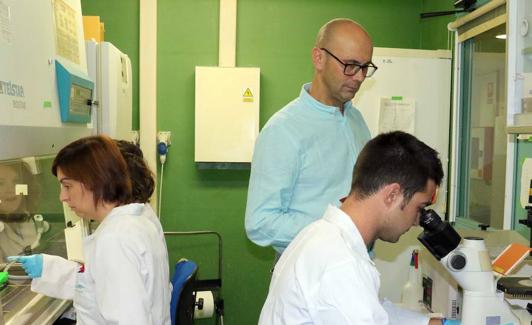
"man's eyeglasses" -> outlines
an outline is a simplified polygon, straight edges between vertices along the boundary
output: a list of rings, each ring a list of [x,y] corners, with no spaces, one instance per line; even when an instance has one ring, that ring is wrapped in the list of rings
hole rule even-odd
[[[327,53],[341,64],[344,66],[344,75],[348,76],[352,76],[356,75],[360,71],[362,71],[363,76],[367,78],[371,77],[375,72],[379,68],[371,62],[366,64],[352,63],[345,63],[333,54],[328,50],[324,48],[319,48]]]

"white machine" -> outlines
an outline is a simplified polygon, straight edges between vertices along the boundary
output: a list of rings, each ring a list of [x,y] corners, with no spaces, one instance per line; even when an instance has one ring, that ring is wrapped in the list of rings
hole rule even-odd
[[[463,299],[462,324],[520,324],[519,320],[512,312],[509,305],[504,299],[504,293],[497,290],[490,259],[483,239],[478,237],[466,237],[460,246],[441,259],[442,264],[463,289]]]
[[[94,115],[93,120],[98,134],[106,134],[113,138],[119,139],[137,141],[136,133],[132,132],[132,77],[131,62],[127,54],[123,53],[112,44],[108,42],[97,43],[94,41],[86,41],[87,61],[88,73],[92,80],[95,80],[95,86],[93,106]]]
[[[518,325],[522,323],[512,311],[510,305],[505,301],[503,292],[497,290],[495,278],[492,269],[490,258],[483,239],[479,237],[466,237],[460,245],[461,237],[448,222],[443,222],[433,210],[423,210],[420,220],[420,224],[424,229],[423,233],[419,235],[418,239],[444,267],[463,289],[463,297],[461,323],[468,325],[502,325],[509,324]]]
[[[81,7],[81,0],[58,0],[44,1],[22,0],[0,0],[0,62],[3,62],[0,75],[0,160],[5,160],[29,156],[36,156],[54,154],[65,145],[78,138],[90,135],[92,131],[85,120],[91,118],[87,102],[92,92],[92,82],[87,75]]]

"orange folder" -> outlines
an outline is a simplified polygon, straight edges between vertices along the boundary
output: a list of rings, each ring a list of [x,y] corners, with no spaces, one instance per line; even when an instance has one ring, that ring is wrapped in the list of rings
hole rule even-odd
[[[502,275],[508,275],[531,251],[530,247],[525,246],[521,244],[513,243],[505,248],[493,261],[492,264],[492,270]]]

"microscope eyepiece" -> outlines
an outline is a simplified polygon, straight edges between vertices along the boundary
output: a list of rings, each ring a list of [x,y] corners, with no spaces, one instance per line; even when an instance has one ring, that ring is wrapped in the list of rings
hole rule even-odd
[[[421,209],[421,214],[419,222],[420,226],[424,228],[425,230],[429,230],[433,231],[437,229],[440,224],[442,224],[442,221],[435,211],[431,209]]]
[[[425,230],[418,236],[418,240],[430,251],[432,255],[439,260],[444,257],[458,246],[461,240],[460,236],[448,222],[442,220],[434,210],[430,209],[422,209],[419,224]]]

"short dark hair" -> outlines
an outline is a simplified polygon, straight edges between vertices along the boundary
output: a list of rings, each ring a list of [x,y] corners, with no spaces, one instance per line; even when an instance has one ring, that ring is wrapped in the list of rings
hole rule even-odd
[[[375,193],[387,184],[398,183],[401,187],[404,197],[407,203],[416,192],[420,192],[425,189],[428,180],[432,180],[439,186],[444,175],[441,162],[436,151],[412,135],[399,131],[381,134],[366,144],[357,159],[353,173],[351,192],[356,194],[360,198],[365,198]]]
[[[126,162],[131,179],[132,185],[132,192],[131,203],[147,203],[154,192],[155,182],[153,173],[144,160],[143,153],[139,146],[131,142],[123,140],[115,140]]]
[[[102,201],[107,202],[112,202],[121,205],[129,203],[131,195],[131,183],[130,178],[125,160],[115,142],[107,136],[100,135],[82,138],[71,143],[61,149],[55,158],[52,165],[52,172],[56,177],[58,169],[61,169],[62,173],[76,181],[80,182],[88,189],[93,192],[95,205]]]

